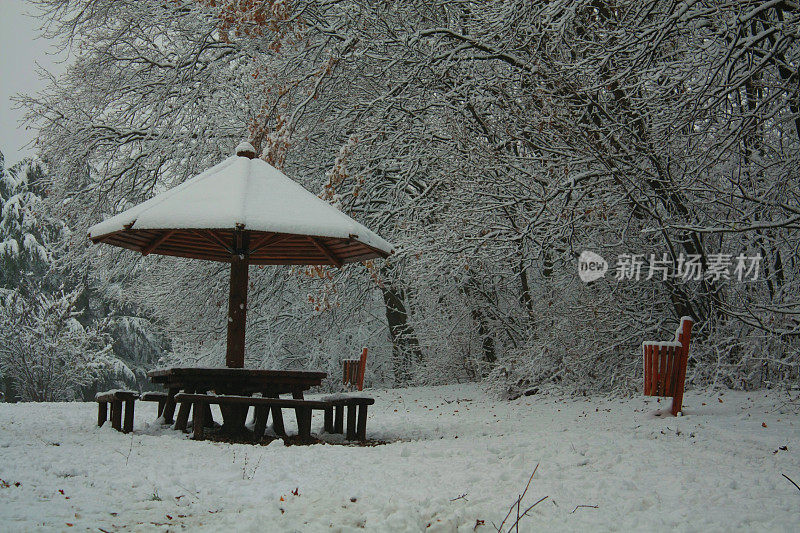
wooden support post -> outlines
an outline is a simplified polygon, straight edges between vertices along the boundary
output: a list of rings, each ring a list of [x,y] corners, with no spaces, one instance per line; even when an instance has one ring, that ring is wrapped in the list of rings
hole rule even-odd
[[[356,440],[356,410],[357,406],[354,404],[347,406],[347,413],[346,436],[346,440]]]
[[[157,416],[160,417],[162,416],[166,402],[166,400],[158,400],[158,407]]]
[[[366,439],[367,406],[366,404],[362,404],[358,406],[358,418],[356,434],[357,439],[363,443]]]
[[[193,440],[203,440],[204,436],[205,420],[207,403],[197,401],[199,402],[194,402],[194,406],[192,410],[193,414]]]
[[[115,399],[111,403],[111,417],[112,427],[116,430],[121,432],[122,418],[122,401]]]
[[[98,402],[98,421],[97,425],[102,426],[107,419],[108,411],[107,406],[107,402]]]
[[[230,368],[243,368],[245,356],[245,338],[249,260],[247,253],[249,234],[237,229],[234,233],[234,252],[231,257],[230,285],[229,300],[227,336],[226,366]]]
[[[123,433],[128,433],[133,431],[134,415],[134,410],[135,398],[132,398],[125,400],[124,425],[123,423]]]
[[[333,415],[333,406],[324,408],[324,431],[329,434],[334,432]]]

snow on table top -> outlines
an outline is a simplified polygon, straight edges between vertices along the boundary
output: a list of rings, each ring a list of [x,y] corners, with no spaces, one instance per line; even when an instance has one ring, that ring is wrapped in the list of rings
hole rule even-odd
[[[131,394],[138,394],[137,392],[129,389],[113,389],[105,391],[97,392],[95,395],[95,400],[102,396],[105,396],[118,393]]]
[[[684,398],[684,418],[653,415],[670,404],[651,398],[568,397],[550,391],[508,402],[491,399],[477,384],[365,391],[377,401],[369,410],[367,437],[394,441],[386,446],[358,447],[323,445],[284,447],[279,440],[267,446],[191,441],[187,435],[155,424],[156,406],[137,405],[133,434],[96,427],[96,403],[0,404],[0,477],[11,485],[0,489],[0,530],[14,532],[78,530],[137,531],[384,531],[493,532],[524,487],[535,465],[540,464],[523,504],[548,496],[521,524],[520,531],[797,531],[798,490],[781,476],[781,472],[800,482],[800,418],[797,405],[782,391],[688,391]],[[312,432],[320,433],[323,416],[314,414]],[[295,433],[294,416],[286,410],[287,431]]]
[[[138,205],[93,226],[89,230],[89,237],[94,238],[122,230],[129,226],[133,229],[232,229],[240,225],[248,230],[284,233],[347,239],[352,236],[356,240],[387,253],[393,252],[393,246],[375,233],[307,190],[261,159],[251,159],[241,156],[232,156],[195,177]]]

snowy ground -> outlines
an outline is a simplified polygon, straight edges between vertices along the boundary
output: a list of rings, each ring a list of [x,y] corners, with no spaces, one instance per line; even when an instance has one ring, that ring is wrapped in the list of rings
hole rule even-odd
[[[373,447],[322,445],[285,447],[279,440],[267,446],[196,442],[177,432],[152,426],[155,404],[138,404],[134,434],[124,436],[108,427],[96,428],[96,404],[0,404],[0,484],[0,529],[7,531],[65,530],[144,531],[152,530],[257,531],[474,531],[495,531],[526,483],[535,465],[540,464],[521,507],[548,496],[521,521],[520,530],[726,531],[731,530],[796,531],[800,522],[800,492],[781,473],[800,483],[800,403],[782,392],[688,392],[684,418],[654,416],[662,406],[653,399],[564,398],[554,394],[525,397],[512,402],[494,401],[477,385],[469,385],[372,391],[376,399],[368,425],[368,436],[395,442]],[[321,413],[315,413],[313,431],[321,431]]]

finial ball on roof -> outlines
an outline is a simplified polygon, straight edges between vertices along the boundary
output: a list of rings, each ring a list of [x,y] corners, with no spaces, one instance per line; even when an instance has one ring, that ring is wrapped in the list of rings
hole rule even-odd
[[[242,142],[236,147],[235,152],[236,155],[242,157],[246,157],[253,160],[256,156],[256,152],[253,146],[248,142]]]

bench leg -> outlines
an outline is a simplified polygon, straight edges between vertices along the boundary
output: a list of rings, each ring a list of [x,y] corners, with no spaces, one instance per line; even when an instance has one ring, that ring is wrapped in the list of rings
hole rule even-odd
[[[346,437],[347,440],[356,440],[356,405],[347,405],[347,414]]]
[[[272,406],[271,411],[273,422],[273,429],[277,436],[284,437],[286,436],[286,433],[283,421],[282,412],[280,407]]]
[[[273,421],[273,429],[276,435],[280,437],[285,437],[286,435],[282,414],[281,408],[277,406],[273,406],[270,408]],[[275,398],[279,398],[278,394],[271,393],[266,391],[263,395],[265,397]]]
[[[311,436],[310,430],[311,428],[311,417],[312,413],[310,408],[304,407],[306,408],[296,408],[298,428],[298,435],[303,440],[310,440]]]
[[[133,431],[134,415],[134,409],[135,399],[130,399],[125,401],[124,423],[122,429],[124,433],[129,433]]]
[[[107,406],[107,402],[98,402],[98,419],[97,423],[98,427],[102,426],[105,422],[107,420],[108,412]]]
[[[158,400],[158,405],[157,409],[158,409],[157,413],[157,417],[161,417],[163,413],[166,402],[166,400]]]
[[[333,415],[333,406],[324,408],[324,431],[329,434],[334,432]]]
[[[358,440],[362,442],[366,441],[366,433],[367,411],[367,405],[358,405],[358,416],[356,436]]]
[[[203,422],[205,428],[214,428],[214,420],[212,411],[210,403],[204,402],[198,402],[199,407],[197,405],[193,405],[192,409],[200,408],[204,410]],[[195,393],[202,394],[208,394],[207,390],[200,389],[195,391]],[[194,424],[194,418],[192,418],[193,422]]]
[[[255,414],[254,434],[253,436],[255,442],[259,442],[264,435],[269,415],[269,406],[257,406],[254,408]]]
[[[334,426],[333,433],[343,434],[343,413],[344,405],[336,405],[335,408]]]
[[[180,405],[177,418],[174,427],[174,429],[182,431],[186,431],[189,417],[192,405],[192,403],[187,401],[183,401]]]
[[[115,430],[120,431],[122,430],[122,401],[114,399],[111,403],[111,418],[112,426]]]
[[[163,409],[162,414],[165,424],[173,424],[174,421],[173,418],[176,406],[174,398],[180,389],[176,388],[170,388],[168,391],[168,396]]]
[[[214,428],[214,421],[213,414],[211,408],[211,404],[207,403],[203,403],[201,407],[205,410],[204,417],[205,428]]]
[[[200,402],[195,402],[192,410],[193,416],[193,440],[203,440],[204,436],[206,409],[208,404]]]
[[[302,408],[295,408],[296,417],[298,422],[298,430],[300,430],[300,422],[305,416]],[[292,398],[298,400],[302,400],[304,399],[302,391],[292,391]]]

